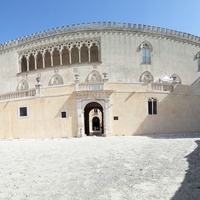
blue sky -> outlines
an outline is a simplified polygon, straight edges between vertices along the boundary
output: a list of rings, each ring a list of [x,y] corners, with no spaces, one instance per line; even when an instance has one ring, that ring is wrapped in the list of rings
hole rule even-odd
[[[61,26],[82,23],[103,21],[108,22],[123,22],[158,26],[188,33],[200,36],[200,0],[121,0],[47,0],[34,0],[30,1],[24,0],[1,0],[0,5],[1,10],[0,15],[0,25],[1,29],[0,34],[0,43],[2,43],[16,38],[44,30]]]

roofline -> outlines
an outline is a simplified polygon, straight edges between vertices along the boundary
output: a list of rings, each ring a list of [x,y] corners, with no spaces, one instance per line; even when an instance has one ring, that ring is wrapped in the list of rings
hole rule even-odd
[[[125,23],[115,22],[92,22],[94,23],[89,23],[75,24],[58,27],[38,32],[25,36],[0,44],[0,51],[9,49],[16,46],[30,42],[35,41],[39,39],[43,39],[52,36],[61,35],[67,33],[73,33],[85,31],[115,31],[138,32],[151,34],[155,34],[159,36],[166,37],[171,37],[175,39],[180,39],[186,41],[186,42],[195,44],[200,46],[200,37],[191,34],[164,28],[154,26],[138,24]]]

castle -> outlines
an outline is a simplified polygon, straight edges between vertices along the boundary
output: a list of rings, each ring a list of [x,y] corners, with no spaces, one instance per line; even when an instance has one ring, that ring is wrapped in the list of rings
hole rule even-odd
[[[200,37],[177,31],[151,26],[121,23],[99,22],[60,27],[19,38],[0,45],[0,72],[1,76],[0,93],[0,138],[47,138],[80,137],[97,134],[105,136],[126,135],[135,135],[167,133],[191,133],[200,131]]]

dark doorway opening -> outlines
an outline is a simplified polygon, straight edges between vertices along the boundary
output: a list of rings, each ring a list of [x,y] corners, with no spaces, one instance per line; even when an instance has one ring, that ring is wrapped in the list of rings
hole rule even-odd
[[[100,129],[100,121],[99,117],[93,117],[92,122],[92,130],[95,131],[99,131]]]
[[[87,136],[92,135],[97,135],[99,136],[103,134],[104,133],[104,129],[103,112],[103,108],[99,103],[95,102],[90,102],[92,103],[87,104],[84,110],[84,117],[85,129],[85,133]]]

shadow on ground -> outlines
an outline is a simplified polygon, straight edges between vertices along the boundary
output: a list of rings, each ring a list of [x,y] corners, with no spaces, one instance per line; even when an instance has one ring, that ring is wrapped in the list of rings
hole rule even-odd
[[[195,150],[188,155],[186,156],[188,164],[188,169],[186,172],[186,174],[181,186],[175,194],[173,198],[170,200],[199,200],[200,198],[200,140],[196,140],[195,143],[196,141],[197,146]]]
[[[200,133],[187,133],[183,134],[185,133],[179,134],[175,134],[169,133],[171,134],[160,134],[144,135],[145,136],[150,137],[156,139],[173,139],[188,138],[200,138]]]
[[[188,165],[188,169],[186,172],[185,177],[179,188],[171,199],[172,200],[200,200],[200,140],[197,140],[195,141],[197,145],[196,149],[185,157],[187,159]],[[157,134],[149,136],[147,136],[156,139],[163,139],[163,138],[167,139],[171,139],[190,138],[200,138],[200,133],[192,133],[188,134],[160,134],[162,135]]]

